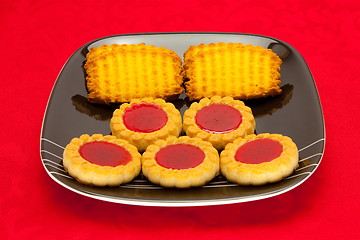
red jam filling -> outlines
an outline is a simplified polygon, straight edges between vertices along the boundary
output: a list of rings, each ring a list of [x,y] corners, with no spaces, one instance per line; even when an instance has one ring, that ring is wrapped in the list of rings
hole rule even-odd
[[[236,161],[248,164],[259,164],[265,162],[269,162],[277,158],[282,154],[283,148],[281,144],[277,141],[270,139],[257,139],[244,144],[237,151],[235,155],[235,159]]]
[[[131,106],[127,108],[123,116],[123,121],[125,125],[128,129],[132,131],[144,133],[148,133],[156,131],[162,128],[166,125],[168,118],[166,112],[162,108],[155,104],[149,103],[140,103]]]
[[[119,165],[125,165],[130,162],[132,158],[130,154],[127,150],[122,147],[115,144],[103,141],[94,141],[96,142],[91,142],[83,144],[79,149],[80,156],[91,163],[102,166],[108,166],[115,167]]]
[[[193,168],[199,165],[204,161],[205,155],[203,151],[197,147],[192,145],[186,144],[175,144],[163,148],[156,154],[155,159],[158,164],[163,167],[170,169],[179,169],[177,170]]]
[[[204,107],[198,111],[195,117],[196,123],[199,127],[201,129],[207,132],[211,133],[220,134],[227,133],[233,131],[239,127],[242,122],[242,116],[240,111],[231,106],[223,104],[214,104]]]

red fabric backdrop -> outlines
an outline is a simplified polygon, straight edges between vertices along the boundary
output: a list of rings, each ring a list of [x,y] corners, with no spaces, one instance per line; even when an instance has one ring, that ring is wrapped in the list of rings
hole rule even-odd
[[[358,220],[360,216],[359,202],[359,157],[358,134],[359,108],[357,103],[359,91],[359,70],[360,6],[357,1],[339,0],[300,1],[284,0],[231,1],[219,0],[168,1],[164,0],[143,1],[139,0],[124,1],[64,0],[60,1],[30,0],[3,1],[0,5],[1,56],[0,60],[1,86],[0,101],[3,115],[0,119],[1,180],[0,209],[0,238],[5,239],[131,239],[139,238],[156,239],[198,238],[203,239],[261,239],[298,239],[324,237],[332,239],[360,239]],[[293,190],[277,197],[253,202],[220,206],[176,208],[130,206],[105,202],[81,196],[62,187],[49,178],[42,165],[39,152],[40,133],[43,116],[52,87],[62,66],[74,51],[91,40],[114,34],[148,32],[172,32],[176,31],[206,31],[252,33],[278,38],[294,46],[305,58],[315,78],[322,102],[326,125],[327,138],[325,155],[319,168],[305,183]]]

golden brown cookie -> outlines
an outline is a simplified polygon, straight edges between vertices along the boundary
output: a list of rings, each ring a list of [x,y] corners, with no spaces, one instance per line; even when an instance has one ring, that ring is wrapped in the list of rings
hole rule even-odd
[[[145,43],[141,43],[139,44],[115,44],[107,45],[105,44],[98,47],[92,47],[88,53],[86,55],[87,63],[89,64],[93,62],[96,58],[106,55],[112,52],[131,51],[145,51],[149,53],[161,53],[165,55],[173,56],[175,61],[181,64],[182,61],[180,57],[174,51],[167,49],[163,47],[157,47],[153,45],[146,45]]]
[[[217,150],[209,143],[197,138],[191,138],[187,136],[183,136],[179,138],[170,137],[166,140],[160,140],[149,146],[142,156],[142,172],[152,183],[167,187],[185,188],[201,186],[213,179],[219,172],[219,156]]]
[[[234,99],[230,97],[223,97],[215,96],[211,98],[204,98],[198,102],[192,103],[188,110],[185,111],[184,115],[183,128],[186,134],[191,137],[198,137],[211,143],[216,149],[220,150],[224,148],[227,143],[231,142],[240,137],[244,137],[249,134],[253,134],[255,129],[255,120],[250,108],[246,106],[242,101]]]
[[[184,65],[186,77],[188,80],[185,84],[187,96],[192,100],[198,100],[205,97],[209,98],[216,95],[223,96],[229,96],[238,99],[250,99],[276,95],[281,93],[280,84],[280,67],[282,60],[270,49],[266,49],[260,46],[246,45],[239,43],[212,43],[208,45],[202,44],[195,46],[191,46],[184,54]]]
[[[115,110],[110,122],[110,127],[112,134],[119,138],[126,140],[137,147],[139,151],[145,151],[146,147],[151,144],[160,139],[165,139],[169,136],[179,136],[182,129],[182,120],[180,112],[175,107],[172,103],[165,102],[163,99],[157,99],[146,98],[142,99],[135,99],[128,103],[122,104],[119,109]]]
[[[249,135],[244,138],[240,138],[231,143],[229,143],[221,153],[220,158],[221,172],[229,181],[237,183],[241,185],[262,185],[279,181],[292,174],[294,170],[298,167],[298,150],[296,144],[289,137],[278,134],[274,134],[264,133],[265,134],[253,135]]]
[[[114,136],[95,134],[91,136],[85,134],[77,138],[73,138],[69,144],[65,148],[63,155],[63,164],[66,171],[78,181],[84,184],[98,186],[114,186],[129,182],[135,178],[140,173],[141,167],[141,156],[135,147],[124,140],[118,139]]]
[[[147,97],[169,99],[175,98],[184,90],[182,86],[183,80],[183,70],[181,58],[173,51],[164,48],[160,48],[143,44],[130,44],[118,45],[114,44],[109,46],[105,45],[96,48],[92,48],[87,55],[87,61],[84,66],[87,75],[86,80],[89,101],[96,103],[116,103],[129,102],[133,99]]]

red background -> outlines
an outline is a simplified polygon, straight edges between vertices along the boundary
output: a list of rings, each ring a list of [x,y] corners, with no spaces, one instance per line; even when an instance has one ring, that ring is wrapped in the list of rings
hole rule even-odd
[[[132,239],[171,239],[196,237],[202,239],[261,239],[297,239],[325,237],[332,239],[359,239],[359,154],[358,136],[359,109],[357,101],[359,92],[359,69],[360,9],[358,1],[337,0],[303,1],[283,0],[209,1],[167,1],[163,0],[143,1],[137,0],[123,1],[65,0],[57,1],[35,0],[9,1],[1,0],[0,7],[1,56],[0,60],[1,86],[0,102],[2,110],[0,140],[0,168],[2,192],[0,196],[0,238],[5,239]],[[105,202],[81,196],[62,187],[49,178],[42,165],[39,150],[40,135],[42,120],[50,92],[58,74],[65,62],[75,50],[91,40],[114,34],[148,32],[172,32],[176,31],[205,31],[249,33],[269,36],[283,40],[296,48],[306,60],[315,78],[322,102],[326,126],[327,138],[325,155],[317,171],[303,184],[294,190],[273,198],[253,202],[220,206],[176,208],[131,206]]]

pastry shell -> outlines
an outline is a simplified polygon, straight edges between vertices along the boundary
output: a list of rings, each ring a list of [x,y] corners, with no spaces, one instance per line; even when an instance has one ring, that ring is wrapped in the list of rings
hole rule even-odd
[[[77,138],[73,138],[65,148],[63,155],[63,165],[68,174],[73,177],[78,181],[84,184],[98,186],[115,186],[132,181],[141,171],[141,154],[137,151],[136,147],[124,140],[118,139],[114,136],[98,134],[94,134],[91,136],[84,134]],[[115,144],[122,147],[129,152],[132,158],[126,165],[119,165],[115,167],[109,166],[102,166],[89,162],[80,155],[79,149],[83,144],[97,141],[103,141]]]
[[[221,173],[226,177],[228,181],[240,184],[241,185],[262,185],[279,181],[292,174],[294,170],[298,167],[298,148],[291,138],[278,134],[263,133],[258,135],[249,135],[244,138],[240,138],[231,143],[229,143],[221,153],[220,158]],[[280,156],[270,161],[257,164],[250,164],[239,162],[235,160],[235,155],[239,147],[248,142],[258,139],[265,139],[263,138],[271,139],[279,142],[282,146],[283,150]]]
[[[119,109],[115,110],[111,119],[110,123],[110,127],[112,134],[121,139],[125,139],[130,143],[137,147],[140,152],[145,151],[148,145],[153,143],[159,139],[165,139],[169,136],[174,136],[178,137],[182,130],[182,120],[180,112],[175,107],[172,103],[166,102],[162,99],[142,98],[144,99],[134,99],[129,103],[125,103],[121,105]],[[140,132],[136,132],[131,130],[126,127],[123,121],[123,116],[127,108],[128,108],[136,104],[143,103],[152,103],[157,105],[167,113],[168,120],[165,126],[158,130],[153,132],[146,133]]]
[[[214,178],[219,172],[219,155],[217,150],[209,143],[197,138],[191,138],[187,136],[183,136],[178,138],[174,137],[170,137],[166,140],[157,140],[154,144],[149,146],[142,156],[142,172],[152,183],[160,185],[164,187],[186,188],[202,186]],[[194,168],[182,169],[171,169],[163,167],[156,162],[155,158],[157,153],[163,148],[174,144],[187,144],[195,146],[201,149],[205,155],[204,161]]]
[[[256,126],[255,120],[251,109],[245,105],[241,100],[235,100],[231,97],[225,97],[215,96],[211,98],[204,98],[197,102],[192,103],[190,107],[184,112],[183,128],[186,134],[191,137],[198,137],[202,139],[211,143],[216,149],[220,150],[224,149],[225,145],[231,142],[240,137],[245,137],[246,135],[253,134]],[[242,118],[242,122],[237,129],[230,132],[224,133],[211,133],[203,130],[196,124],[196,120],[195,118],[198,111],[203,108],[213,104],[223,104],[228,105],[240,111]]]

